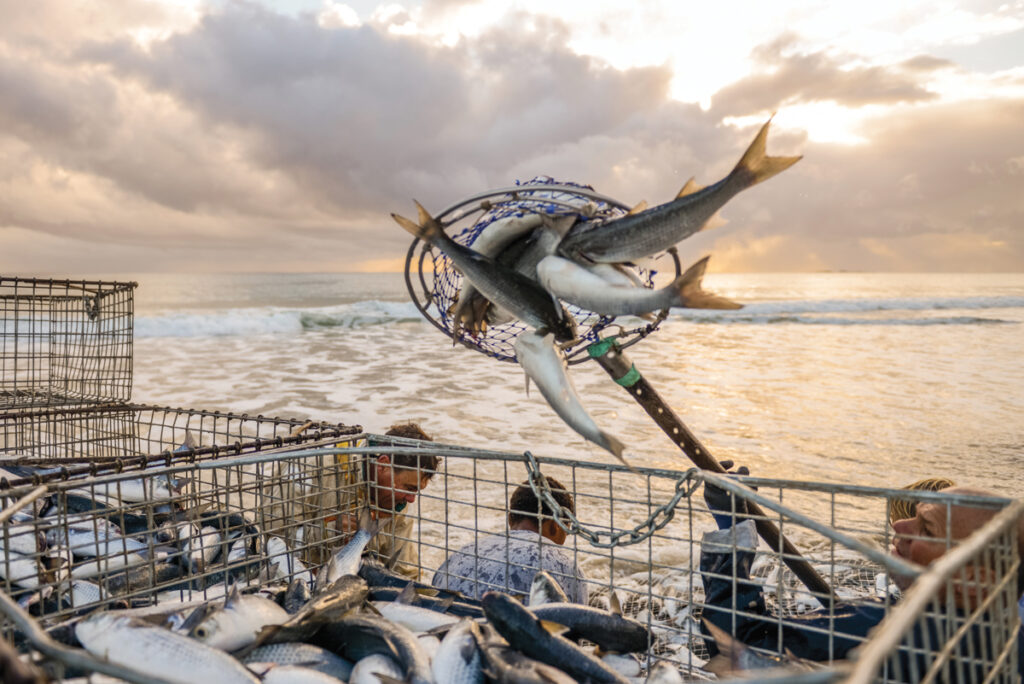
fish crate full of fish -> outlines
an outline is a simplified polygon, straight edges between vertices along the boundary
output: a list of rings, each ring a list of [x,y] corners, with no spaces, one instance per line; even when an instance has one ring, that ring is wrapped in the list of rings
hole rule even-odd
[[[1024,504],[986,497],[966,497],[969,505],[1006,509],[959,544],[928,570],[900,565],[884,551],[894,542],[888,511],[893,500],[953,507],[966,498],[937,493],[748,477],[736,479],[694,470],[646,469],[481,450],[372,435],[347,435],[274,448],[85,478],[22,481],[2,493],[6,637],[61,677],[94,670],[132,681],[247,681],[303,663],[339,680],[360,681],[367,668],[402,681],[664,682],[737,677],[737,670],[771,668],[798,681],[922,681],[930,671],[937,681],[1015,681],[1017,542],[1013,522]],[[515,558],[506,573],[474,576],[471,568],[503,557],[479,551],[485,542],[522,537],[509,527],[508,497],[524,484],[551,509],[550,519],[570,533],[559,550],[575,567],[528,567],[529,586],[513,585]],[[424,452],[441,457],[414,505],[403,511],[410,526],[393,525],[366,475],[380,458]],[[830,595],[807,590],[787,567],[795,559],[752,533],[761,518],[775,522],[831,587]],[[704,503],[702,486],[710,481],[723,490],[758,502],[765,513],[724,528]],[[812,661],[790,655],[794,630],[806,629],[810,618],[826,649]],[[842,616],[872,610],[882,625],[875,631],[844,632]],[[748,576],[708,563],[707,555],[745,557]],[[729,636],[750,619],[758,620],[756,645],[742,645]],[[762,606],[720,600],[722,586],[738,597],[752,588],[763,596]],[[114,502],[130,481],[142,479],[140,501]],[[440,571],[458,553],[472,561],[457,573]],[[917,578],[903,597],[895,584],[900,572]],[[452,580],[468,578],[478,586],[469,592],[451,589]],[[571,507],[560,504],[554,482],[573,498]],[[572,603],[565,588],[577,580]],[[535,534],[537,548],[551,544]],[[727,627],[717,633],[706,622]]]
[[[0,410],[28,407],[123,402],[130,400],[133,367],[134,282],[41,279],[0,276]]]

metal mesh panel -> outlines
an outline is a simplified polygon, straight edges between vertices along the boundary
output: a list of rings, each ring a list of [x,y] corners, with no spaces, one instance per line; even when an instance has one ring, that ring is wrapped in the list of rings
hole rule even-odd
[[[105,402],[128,401],[131,392],[133,361],[132,357],[134,290],[136,283],[31,279],[0,276],[0,409]]]
[[[460,549],[472,556],[474,543],[509,535],[507,503],[512,492],[531,474],[524,455],[490,452],[371,435],[321,440],[313,450],[241,453],[138,472],[72,478],[35,488],[30,483],[0,493],[3,508],[20,513],[3,521],[4,548],[23,550],[8,557],[4,570],[5,590],[51,627],[98,605],[143,606],[222,597],[228,577],[248,587],[279,588],[292,577],[309,577],[348,537],[344,522],[374,500],[366,460],[376,454],[437,454],[443,459],[407,514],[408,528],[395,525],[378,535],[377,554],[387,556],[397,547],[411,551],[406,560],[422,582],[429,583],[445,559]],[[950,507],[966,500],[936,493],[744,477],[768,515],[802,550],[843,601],[838,607],[798,586],[779,552],[755,541],[751,580],[766,596],[766,610],[709,600],[704,588],[715,573],[701,570],[702,538],[717,528],[699,493],[703,479],[726,482],[725,478],[693,471],[639,469],[633,473],[619,466],[540,457],[542,473],[563,483],[575,501],[576,515],[591,533],[641,529],[652,515],[660,522],[640,543],[600,547],[571,535],[562,548],[586,576],[590,604],[605,607],[613,590],[629,616],[649,627],[654,639],[635,662],[642,673],[656,660],[668,660],[692,678],[706,678],[711,640],[701,631],[701,617],[715,610],[737,623],[753,616],[763,620],[759,653],[792,674],[808,665],[786,655],[792,629],[807,629],[807,616],[824,617],[811,630],[825,646],[810,679],[824,681],[847,679],[852,666],[870,662],[870,634],[842,632],[842,615],[849,609],[870,609],[888,618],[881,631],[895,635],[865,681],[918,681],[898,653],[915,649],[925,662],[971,663],[965,672],[981,672],[999,682],[1016,671],[1017,620],[1014,593],[1019,558],[1005,519],[1022,508],[1017,503],[941,559],[950,567],[923,573],[915,582],[942,599],[920,610],[910,599],[898,604],[885,551],[893,539],[887,513],[890,500],[906,497]],[[955,615],[933,638],[915,640],[914,623]],[[971,590],[980,601],[957,613],[948,598]],[[51,542],[73,529],[80,540],[70,555]],[[981,624],[983,633],[957,645],[957,625]],[[966,497],[971,506],[998,508],[1013,502],[985,497]],[[113,526],[123,534],[103,543],[87,535]],[[737,587],[745,581],[733,571],[716,578]],[[738,539],[724,553],[741,554],[745,547]],[[968,556],[987,569],[984,573],[969,570]],[[666,512],[659,508],[678,494],[678,505]],[[899,622],[903,610],[914,611],[909,621]],[[149,492],[148,500],[136,500],[140,488]],[[479,555],[477,563],[493,562],[496,557]],[[865,645],[858,661],[851,647]],[[10,559],[32,561],[15,568]],[[969,674],[956,681],[982,681]],[[500,589],[506,579],[491,580]]]

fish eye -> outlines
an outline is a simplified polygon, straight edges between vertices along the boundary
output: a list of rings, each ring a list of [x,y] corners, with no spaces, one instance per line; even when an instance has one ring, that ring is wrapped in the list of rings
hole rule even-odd
[[[206,627],[200,627],[195,630],[195,636],[200,639],[206,638],[208,635],[208,631]]]

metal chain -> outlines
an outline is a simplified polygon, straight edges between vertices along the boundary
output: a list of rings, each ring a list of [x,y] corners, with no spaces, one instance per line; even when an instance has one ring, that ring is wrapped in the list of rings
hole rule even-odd
[[[675,481],[675,493],[671,499],[657,508],[648,518],[630,530],[625,530],[614,532],[603,530],[593,530],[584,526],[572,511],[561,506],[555,499],[546,478],[541,472],[539,463],[530,451],[525,451],[524,455],[528,472],[528,479],[531,489],[537,497],[545,502],[552,512],[554,520],[567,534],[576,534],[586,539],[591,545],[601,548],[608,548],[633,545],[646,540],[659,530],[665,527],[674,517],[676,509],[682,499],[690,497],[701,484],[701,479],[697,478],[698,468],[690,468]],[[606,537],[609,541],[602,541],[602,537]]]

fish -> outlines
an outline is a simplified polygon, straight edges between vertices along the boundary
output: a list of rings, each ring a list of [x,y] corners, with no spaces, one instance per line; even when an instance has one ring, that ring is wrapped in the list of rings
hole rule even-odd
[[[242,595],[236,586],[222,607],[214,610],[191,631],[190,636],[203,643],[212,647],[227,651],[235,651],[251,644],[264,627],[271,625],[279,625],[285,623],[290,617],[287,612],[272,600],[256,595]]]
[[[646,684],[683,684],[684,680],[678,668],[667,661],[660,660],[650,667],[646,681]]]
[[[401,682],[404,676],[403,670],[393,657],[382,654],[371,654],[356,662],[349,679],[349,684],[379,684],[383,681],[382,676]]]
[[[535,615],[508,595],[500,592],[488,591],[482,596],[482,604],[490,624],[508,641],[509,645],[527,656],[560,669],[579,680],[600,683],[628,684],[629,680],[593,656],[583,651],[562,636],[550,632]]]
[[[378,616],[357,615],[348,617],[323,626],[313,638],[313,642],[357,663],[363,658],[374,653],[394,657],[402,669],[402,676],[408,684],[432,684],[433,679],[428,658],[417,638],[410,630]]]
[[[623,463],[628,465],[623,455],[625,446],[620,440],[601,429],[585,409],[568,374],[567,365],[564,358],[556,348],[553,335],[527,331],[519,335],[514,345],[517,360],[530,380],[534,382],[555,413],[570,427],[583,437],[608,451]]]
[[[100,496],[114,502],[125,502],[132,503],[166,501],[179,497],[185,486],[193,480],[186,478],[176,478],[169,475],[155,475],[146,477],[94,485],[88,489],[81,489],[71,490],[78,494],[93,498]]]
[[[134,618],[108,612],[93,614],[75,625],[75,636],[90,654],[141,673],[156,673],[162,678],[174,683],[215,682],[219,684],[258,684],[259,680],[231,655],[175,632],[151,625]]]
[[[507,246],[518,238],[540,226],[543,220],[540,214],[527,214],[522,216],[514,215],[498,219],[489,224],[476,236],[471,245],[473,250],[487,257],[494,258]],[[458,339],[461,327],[467,327],[474,336],[480,332],[478,316],[474,302],[480,299],[476,288],[468,279],[463,284],[456,303],[451,314],[453,322],[453,342]]]
[[[412,605],[416,599],[414,584],[410,583],[394,600],[386,601],[373,601],[372,605],[382,616],[393,622],[404,626],[414,632],[428,632],[443,627],[451,627],[460,621],[459,617],[442,613],[431,609]]]
[[[369,508],[364,508],[360,515],[358,530],[345,546],[338,550],[318,572],[314,589],[314,593],[318,593],[337,580],[346,575],[357,575],[363,552],[369,542],[376,534],[379,528],[379,521],[372,518]]]
[[[194,573],[204,572],[216,559],[220,555],[223,546],[220,530],[213,526],[205,526],[197,530],[195,525],[185,528],[186,533],[192,533],[185,545],[185,551],[187,555],[190,568]],[[237,560],[229,557],[228,561]]]
[[[556,256],[549,256],[542,260],[537,268],[540,283],[554,295],[585,310],[608,316],[639,315],[674,307],[701,309],[740,309],[741,305],[726,298],[708,293],[702,289],[701,282],[710,257],[705,257],[694,264],[665,287],[656,289],[611,286],[605,279],[573,261]]]
[[[735,195],[782,172],[800,160],[801,156],[773,157],[765,155],[766,141],[771,118],[762,127],[731,173],[723,179],[705,188],[689,191],[686,187],[674,200],[643,211],[589,226],[580,223],[564,237],[557,248],[559,254],[572,260],[611,263],[628,262],[654,255],[668,249],[698,231]]]
[[[420,589],[417,584],[417,591],[413,605],[433,611],[459,617],[482,618],[484,613],[476,600],[466,597],[467,601],[460,601],[451,596],[441,598],[421,593],[429,590]],[[394,587],[371,587],[368,599],[375,602],[395,601],[402,592]]]
[[[531,608],[545,604],[552,603],[570,603],[568,595],[557,581],[548,571],[540,570],[534,576],[531,586],[527,605]]]
[[[476,633],[480,630],[475,623],[469,620],[461,620],[458,624],[448,631],[433,658],[431,666],[434,679],[437,683],[466,684],[482,684],[484,680],[482,657],[478,647]]]
[[[304,640],[316,633],[321,627],[341,619],[365,601],[368,591],[367,583],[362,578],[352,575],[345,575],[308,602],[297,612],[280,625],[272,625],[263,629],[252,644],[253,647],[268,643],[279,643]]]
[[[577,684],[578,680],[559,669],[528,657],[506,645],[488,643],[480,646],[480,651],[488,679],[499,684]]]
[[[262,684],[343,684],[345,680],[339,679],[303,665],[279,665],[271,663],[251,663],[246,666],[251,670],[259,674]]]
[[[284,597],[282,606],[288,613],[293,615],[299,612],[312,598],[312,594],[307,581],[299,577],[295,577],[289,584]]]
[[[706,618],[702,621],[718,648],[719,654],[709,660],[704,669],[722,678],[741,672],[777,669],[781,668],[793,672],[806,672],[823,668],[822,664],[799,658],[786,649],[784,655],[770,655],[755,651]]]
[[[610,612],[574,603],[552,603],[530,608],[530,612],[542,620],[563,625],[570,630],[563,636],[570,640],[586,639],[600,646],[603,650],[620,653],[639,652],[646,651],[653,638],[647,627],[638,621]]]
[[[527,325],[539,330],[550,331],[560,343],[576,339],[576,320],[538,283],[502,265],[495,260],[457,243],[445,233],[441,224],[417,203],[420,224],[393,213],[392,218],[401,226],[416,237],[430,244],[445,253],[462,275],[490,301],[511,313]]]
[[[323,648],[299,642],[270,644],[257,647],[240,659],[244,663],[274,663],[280,665],[301,665],[344,681],[348,680],[352,672],[353,664]]]

